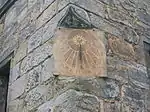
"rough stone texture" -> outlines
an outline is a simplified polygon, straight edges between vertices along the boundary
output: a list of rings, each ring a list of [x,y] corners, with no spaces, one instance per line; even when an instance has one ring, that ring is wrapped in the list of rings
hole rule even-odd
[[[44,103],[45,98],[46,98],[45,94],[47,90],[48,89],[44,86],[40,86],[32,90],[26,95],[25,100],[26,107],[27,111],[29,111],[33,109],[43,103]]]
[[[13,112],[19,112],[23,110],[24,103],[23,99],[16,99],[18,100],[11,101],[8,106],[8,108],[9,106],[8,111]]]
[[[46,81],[52,77],[54,77],[53,74],[55,72],[54,69],[54,58],[52,57],[48,59],[41,65],[42,67],[41,74],[40,78],[41,76],[41,82],[45,82]]]
[[[27,83],[26,87],[26,91],[28,91],[36,86],[40,83],[41,70],[41,66],[37,66],[39,67],[35,68],[26,74],[24,75],[26,75]]]
[[[16,98],[21,96],[24,92],[26,87],[27,81],[25,77],[25,75],[21,77],[12,84],[9,89],[10,89],[10,95],[11,93],[10,99],[12,100],[16,99]]]
[[[46,43],[42,46],[38,47],[36,50],[31,53],[26,57],[24,59],[21,64],[21,73],[23,73],[23,74],[27,72],[27,71],[31,69],[35,66],[39,66],[37,65],[39,64],[49,57],[50,56],[52,55],[52,49],[51,51],[52,47],[48,41],[47,43]]]
[[[20,68],[20,63],[17,64],[11,69],[10,74],[11,74],[10,77],[10,83],[15,82],[13,81],[17,80],[17,77],[18,79],[21,75]]]
[[[131,59],[129,60],[134,59],[134,57],[135,53],[133,48],[131,44],[129,44],[126,42],[114,37],[115,38],[109,38],[108,42],[109,46],[113,53],[121,57],[128,58],[129,58]]]
[[[56,98],[55,98],[44,104],[40,107],[39,106],[38,112],[45,112],[43,111],[48,112],[48,111],[57,112],[63,111],[70,112],[98,112],[99,110],[99,103],[100,103],[98,98],[95,96],[88,94],[80,92],[73,90],[69,90],[60,95]]]
[[[27,50],[27,42],[26,41],[21,44],[20,45],[16,52],[14,59],[14,64],[18,62],[26,56]]]
[[[9,87],[8,94],[8,112],[84,112],[150,112],[150,80],[147,72],[148,66],[146,62],[150,57],[148,56],[145,61],[145,54],[149,54],[150,50],[144,50],[143,41],[150,43],[149,36],[150,38],[150,4],[149,0],[17,0],[13,6],[8,11],[0,20],[0,67],[4,60],[11,54],[14,54],[12,56]],[[70,25],[78,26],[77,21],[81,23],[86,21],[92,27],[102,30],[105,34],[105,41],[107,56],[107,74],[108,78],[92,77],[72,77],[54,76],[54,62],[52,48],[55,38],[55,32],[57,28],[66,23],[71,27]],[[74,8],[73,14],[74,19],[70,19],[70,17],[65,15],[71,7]],[[60,20],[65,19],[64,22]]]

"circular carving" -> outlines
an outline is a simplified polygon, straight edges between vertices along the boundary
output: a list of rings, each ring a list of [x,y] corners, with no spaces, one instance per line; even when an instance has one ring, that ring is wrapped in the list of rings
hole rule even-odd
[[[58,72],[59,70],[60,74],[69,75],[95,75],[102,74],[105,68],[104,69],[105,63],[105,49],[103,43],[91,33],[86,31],[80,30],[74,30],[71,32],[63,38],[63,37],[57,39],[55,44],[54,47],[54,57],[56,60],[57,61],[56,66]]]

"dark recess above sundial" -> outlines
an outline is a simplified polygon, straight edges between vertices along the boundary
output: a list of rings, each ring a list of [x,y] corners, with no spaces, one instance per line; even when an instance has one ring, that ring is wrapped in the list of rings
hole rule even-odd
[[[59,27],[69,28],[84,29],[90,29],[95,27],[89,22],[78,14],[73,7],[70,7],[67,11],[64,17],[59,21],[58,26]]]

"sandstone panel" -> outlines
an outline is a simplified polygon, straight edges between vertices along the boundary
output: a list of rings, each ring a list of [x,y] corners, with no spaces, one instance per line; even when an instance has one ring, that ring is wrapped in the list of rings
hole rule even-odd
[[[98,30],[94,31],[95,30],[87,30],[67,29],[58,29],[56,33],[56,39],[53,47],[53,51],[55,63],[56,74],[71,76],[99,76],[103,77],[107,76],[106,71],[106,56],[105,45],[103,41],[103,35],[98,35]]]

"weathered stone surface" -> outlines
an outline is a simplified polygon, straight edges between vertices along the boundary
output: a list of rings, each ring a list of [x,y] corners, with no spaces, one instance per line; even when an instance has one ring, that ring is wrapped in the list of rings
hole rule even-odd
[[[121,106],[120,102],[115,101],[117,102],[110,102],[112,101],[108,102],[110,101],[105,101],[103,104],[103,106],[104,110],[102,111],[107,112],[122,112],[120,109],[120,104]]]
[[[106,20],[101,17],[97,16],[92,13],[89,13],[90,19],[92,24],[96,27],[97,27],[102,30],[106,32],[108,32],[116,36],[121,36],[122,34],[122,33],[118,28],[113,25],[108,21]]]
[[[46,98],[46,95],[45,97],[47,90],[48,89],[44,86],[39,86],[35,88],[29,92],[25,98],[25,102],[26,106],[25,107],[27,111],[27,112],[35,108],[41,104],[45,102]]]
[[[43,9],[43,5],[45,4],[43,2],[44,2],[44,0],[37,0],[37,2],[35,4],[33,4],[32,8],[29,11],[31,15],[31,21],[37,21],[37,18],[41,15],[41,13],[43,13],[44,10],[46,9],[46,7]],[[31,10],[32,9],[32,10]]]
[[[120,91],[118,83],[112,80],[108,80],[110,79],[106,80],[106,84],[102,87],[102,96],[105,98],[116,98],[116,100],[118,96],[119,98]]]
[[[61,28],[56,31],[55,42],[53,48],[53,52],[55,63],[55,67],[57,75],[72,76],[79,76],[83,77],[86,76],[93,77],[91,76],[107,77],[106,68],[106,53],[104,41],[104,33],[98,30],[86,29],[77,29]]]
[[[131,80],[131,82],[132,82],[136,85],[142,88],[144,88],[148,89],[149,87],[149,81],[146,70],[144,71],[145,68],[137,69],[132,68],[131,72],[129,74],[129,80]]]
[[[10,35],[3,41],[3,45],[2,49],[1,54],[4,54],[4,52],[8,53],[7,51],[8,49],[11,50],[9,49],[13,50],[11,49],[16,50],[14,49],[18,47],[18,37],[16,33],[11,35]]]
[[[32,8],[34,4],[37,4],[35,3],[39,0],[28,0],[28,7],[31,8]]]
[[[24,10],[24,9],[27,5],[27,0],[19,0],[15,3],[16,9],[16,14],[18,15],[23,12],[21,11]],[[23,16],[22,19],[24,19],[24,17],[22,13],[21,15]]]
[[[74,90],[69,90],[67,91],[55,98],[46,103],[39,107],[38,112],[49,112],[47,111],[58,112],[62,111],[71,112],[89,112],[87,111],[94,112],[98,112],[99,110],[99,100],[96,96],[89,94],[85,94],[81,92],[78,92]]]
[[[146,95],[146,103],[145,101],[146,105],[147,111],[148,112],[150,111],[150,91],[148,91]]]
[[[43,3],[43,7],[42,8],[43,10],[53,2],[56,0],[44,0]]]
[[[25,75],[24,75],[18,79],[14,82],[12,84],[9,88],[10,90],[10,96],[9,96],[11,100],[13,100],[21,96],[25,91],[26,86],[27,82]]]
[[[116,57],[112,57],[108,56],[107,59],[107,67],[108,73],[107,71],[108,77],[109,77],[113,79],[115,79],[119,81],[121,82],[119,83],[127,83],[128,81],[129,73],[130,69],[129,64],[125,63],[127,62],[122,61],[118,58]]]
[[[100,2],[96,0],[92,1],[94,0],[87,0],[89,1],[84,0],[80,1],[82,0],[70,0],[70,2],[75,4],[90,11],[95,13],[102,17],[104,17],[105,13],[105,11],[104,6],[105,8],[104,4],[103,4]]]
[[[11,26],[12,25],[14,25],[16,21],[16,8],[14,7],[15,8],[11,8],[11,9],[7,14],[6,18],[5,19],[5,29]]]
[[[17,22],[19,23],[24,19],[27,14],[28,8],[26,6],[20,13],[17,17]]]
[[[58,26],[61,27],[70,28],[83,29],[87,29],[92,28],[91,22],[90,24],[86,19],[81,18],[83,17],[79,15],[75,10],[75,8],[71,7],[70,6],[66,13],[64,17],[59,21]]]
[[[133,18],[128,14],[128,13],[123,10],[118,9],[114,7],[109,7],[109,5],[106,9],[108,14],[108,17],[106,17],[115,21],[117,21],[124,24],[131,26],[131,25],[130,21],[131,23]]]
[[[119,83],[128,83],[129,80],[133,83],[141,88],[143,88],[148,89],[149,87],[149,81],[146,69],[143,65],[139,64],[137,64],[129,62],[128,63],[125,61],[121,61],[119,58],[115,57],[107,57],[107,61],[108,67],[107,65],[108,73],[108,77],[110,77],[114,79],[116,79],[122,82]]]
[[[145,65],[145,58],[142,57],[145,57],[144,51],[143,53],[144,48],[139,45],[135,45],[134,48],[135,52],[135,56],[136,62],[140,64]]]
[[[45,82],[46,81],[52,77],[55,77],[53,76],[54,68],[54,59],[55,58],[51,57],[46,60],[45,61],[41,66],[42,66],[41,74],[40,78],[41,76],[41,82]]]
[[[140,43],[139,42],[140,37],[139,36],[135,30],[127,27],[126,26],[123,30],[123,36],[124,40],[125,40],[130,43],[136,44]]]
[[[37,21],[38,21],[37,24],[38,29],[40,27],[47,21],[54,16],[54,15],[57,11],[57,2],[56,1],[52,3],[42,14],[43,15],[40,15]]]
[[[88,21],[90,21],[90,19],[88,13],[83,9],[78,7],[74,7],[77,14],[81,16],[83,18]]]
[[[65,82],[65,80],[64,80],[65,78],[63,80],[59,79],[60,80],[60,84],[66,85],[65,86],[64,90],[65,89],[75,88],[73,89],[84,92],[95,95],[99,97],[101,97],[105,99],[119,99],[120,90],[120,86],[118,82],[118,81],[112,79],[106,78],[97,78],[99,79],[93,78],[77,78],[73,80],[73,78],[69,84],[65,84],[67,80],[67,77]]]
[[[20,63],[16,64],[11,70],[10,77],[10,83],[15,82],[13,81],[17,80],[17,77],[18,79],[21,75],[20,68]]]
[[[55,32],[56,28],[57,30],[57,25],[61,18],[65,15],[66,11],[68,8],[67,6],[66,8],[65,8],[60,12],[53,18],[52,17],[51,21],[44,26],[45,30],[45,32],[43,34],[42,39],[42,43],[43,43],[54,36]]]
[[[136,87],[137,86],[131,86],[133,85],[129,86],[131,85],[127,86],[129,85],[124,85],[122,88],[122,95],[124,100],[129,101],[135,100],[140,101],[144,101],[145,97],[145,91]]]
[[[30,17],[32,16],[28,15],[26,19],[22,22],[21,21],[21,26],[19,27],[21,27],[18,32],[19,40],[20,42],[24,41],[27,37],[31,36],[36,29],[36,23],[34,22],[30,22]]]
[[[134,49],[132,45],[118,38],[114,37],[113,37],[109,39],[108,42],[109,46],[113,53],[121,57],[128,59],[134,59],[135,55]]]
[[[24,104],[24,103],[23,99],[18,99],[13,101],[12,101],[8,103],[8,111],[11,112],[22,112]]]
[[[47,43],[46,43],[43,45],[39,47],[30,54],[22,61],[21,66],[21,73],[25,73],[29,70],[35,66],[36,66],[42,62],[47,58],[52,55],[52,47],[49,43],[48,41]]]
[[[144,10],[138,10],[137,13],[139,19],[146,24],[150,25],[150,14],[148,13],[143,9]]]
[[[135,86],[131,86],[125,85],[124,87],[123,85],[122,92],[123,97],[122,95],[123,98],[123,101],[127,103],[126,104],[130,105],[129,106],[129,112],[131,111],[136,112],[138,111],[141,112],[144,110],[145,105],[144,100],[145,100],[145,96],[146,92],[145,94],[146,91],[142,90],[143,89],[138,88]]]
[[[19,48],[17,49],[14,59],[14,63],[13,61],[14,65],[25,57],[27,53],[27,41],[23,41],[25,42],[22,42],[22,44],[20,44]]]
[[[41,66],[39,66],[33,69],[29,72],[26,74],[25,73],[27,82],[26,88],[26,91],[28,91],[36,86],[40,83],[41,73]]]
[[[0,23],[0,34],[3,32],[4,24]]]
[[[42,29],[41,29],[37,31],[35,32],[37,33],[35,33],[29,38],[28,43],[28,53],[32,51],[41,44],[42,40],[42,35],[44,31],[43,27]]]

